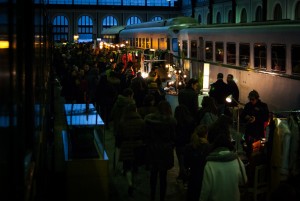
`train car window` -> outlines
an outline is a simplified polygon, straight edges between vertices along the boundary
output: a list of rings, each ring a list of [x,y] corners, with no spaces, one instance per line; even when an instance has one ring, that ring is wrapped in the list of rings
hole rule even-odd
[[[167,44],[167,50],[170,50],[170,38],[167,38],[167,42],[166,40]]]
[[[226,47],[227,57],[227,64],[237,65],[236,64],[236,44],[234,43],[229,43],[231,42],[227,43],[227,49]]]
[[[150,48],[153,48],[153,40],[154,39],[150,38]]]
[[[187,42],[188,41],[184,40],[182,42],[182,57],[187,57]]]
[[[212,61],[213,59],[213,42],[211,41],[206,41],[205,44],[205,59],[208,60]]]
[[[192,40],[190,46],[191,44],[191,58],[197,58],[197,41],[196,40]]]
[[[223,63],[224,59],[224,46],[223,42],[216,42],[215,45],[215,54],[216,62],[220,62]]]
[[[250,44],[248,43],[240,43],[239,46],[239,51],[240,55],[239,58],[239,62],[240,66],[244,67],[248,67],[249,63],[250,53]]]
[[[178,52],[179,47],[178,43],[178,39],[176,38],[172,38],[172,51],[174,52]]]
[[[146,48],[146,39],[144,38],[142,38],[142,48]]]
[[[273,44],[271,47],[271,53],[272,57],[271,60],[272,70],[274,71],[285,72],[286,56],[286,46],[282,44]]]
[[[254,68],[262,69],[266,69],[267,55],[266,53],[267,49],[266,44],[262,43],[255,43],[254,46]]]
[[[132,38],[130,38],[130,46],[133,47],[134,47],[134,39]]]
[[[291,49],[292,65],[292,73],[295,74],[300,74],[300,56],[299,58],[300,52],[300,45],[292,45]]]

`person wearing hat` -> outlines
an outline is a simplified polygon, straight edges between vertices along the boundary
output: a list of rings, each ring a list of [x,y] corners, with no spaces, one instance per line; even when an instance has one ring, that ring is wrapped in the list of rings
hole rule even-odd
[[[242,112],[240,117],[242,122],[246,123],[245,132],[245,141],[247,145],[247,151],[246,149],[247,154],[251,154],[252,152],[252,143],[257,141],[265,137],[265,124],[269,119],[269,112],[268,105],[260,100],[260,98],[259,94],[256,90],[252,90],[249,94],[248,97],[249,101],[245,106],[243,112]]]

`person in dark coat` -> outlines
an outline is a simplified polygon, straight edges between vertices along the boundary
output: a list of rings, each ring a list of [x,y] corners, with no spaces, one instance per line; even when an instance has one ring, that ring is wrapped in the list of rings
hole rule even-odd
[[[147,160],[150,171],[150,184],[151,200],[155,200],[156,189],[158,177],[160,182],[160,201],[164,201],[166,193],[167,187],[167,171],[171,169],[174,165],[174,143],[176,124],[176,119],[172,115],[172,111],[170,103],[164,100],[158,104],[158,112],[149,114],[145,116],[145,140],[148,150]]]
[[[135,102],[133,98],[133,92],[131,88],[125,88],[122,93],[118,95],[116,100],[113,106],[111,113],[111,119],[113,122],[113,131],[115,138],[115,146],[116,150],[115,155],[115,162],[117,162],[119,161],[118,157],[119,157],[120,146],[121,144],[119,132],[119,127],[122,115],[123,115],[125,107],[130,104],[135,104]],[[118,168],[115,169],[118,170]]]
[[[131,87],[134,93],[134,97],[136,104],[138,108],[142,106],[143,102],[144,99],[147,93],[148,89],[147,83],[145,79],[142,77],[141,72],[138,72],[134,78],[131,81],[130,87]]]
[[[248,98],[249,98],[249,102],[245,105],[240,117],[242,122],[246,123],[245,134],[245,139],[247,146],[247,151],[246,151],[248,155],[251,155],[252,151],[252,143],[265,137],[265,125],[266,123],[269,119],[269,112],[268,105],[260,100],[259,95],[259,93],[255,90],[253,90],[249,93]]]
[[[199,106],[198,99],[198,88],[199,84],[197,79],[191,78],[188,82],[185,88],[180,90],[178,94],[178,103],[181,105],[185,105],[189,110],[193,117],[196,118],[198,111]]]
[[[228,87],[226,83],[223,80],[223,73],[218,73],[217,77],[217,81],[211,84],[209,92],[209,96],[213,98],[214,98],[215,102],[217,104],[218,112],[219,110],[219,115],[224,114],[226,101],[226,97],[229,95],[228,91]]]
[[[189,173],[188,182],[188,187],[186,197],[186,201],[199,201],[200,194],[201,190],[203,176],[203,172],[205,164],[205,159],[209,152],[211,147],[207,139],[208,131],[208,127],[205,125],[198,125],[195,129],[191,137],[191,141],[186,147],[184,153],[184,164]]]
[[[134,103],[130,103],[124,108],[124,112],[120,121],[119,130],[120,149],[120,153],[119,160],[123,162],[123,169],[125,173],[128,184],[128,192],[129,196],[133,196],[134,184],[134,174],[138,167],[136,162],[135,152],[139,147],[143,146],[143,137],[144,121],[140,115],[138,114],[136,105]]]
[[[144,118],[147,114],[154,113],[158,111],[158,107],[154,105],[155,103],[155,97],[151,94],[147,94],[144,99],[143,104],[142,106],[138,108],[138,112],[141,116],[144,120]]]
[[[234,78],[232,74],[228,74],[227,77],[228,94],[228,95],[232,95],[232,99],[233,97],[235,101],[232,101],[229,106],[233,107],[237,106],[237,103],[235,102],[239,102],[239,89],[235,81],[234,82]]]
[[[179,169],[179,173],[177,179],[181,181],[185,184],[187,180],[186,170],[184,164],[184,152],[185,146],[189,143],[190,143],[191,136],[194,130],[196,123],[195,125],[195,120],[185,105],[178,105],[175,109],[174,116],[177,121],[176,129],[175,146],[176,155],[178,160]]]

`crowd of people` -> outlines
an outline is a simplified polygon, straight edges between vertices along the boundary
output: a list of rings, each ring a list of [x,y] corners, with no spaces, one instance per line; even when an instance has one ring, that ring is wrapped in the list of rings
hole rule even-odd
[[[167,188],[167,171],[174,167],[174,150],[178,159],[179,170],[177,180],[187,184],[187,201],[225,200],[236,201],[240,200],[239,186],[247,182],[246,170],[233,145],[230,127],[232,123],[231,115],[226,114],[227,106],[235,106],[239,100],[239,91],[231,73],[227,77],[227,84],[223,80],[223,73],[218,73],[216,82],[212,84],[208,96],[204,97],[200,108],[198,104],[199,83],[197,79],[191,78],[184,89],[180,90],[178,94],[178,104],[173,114],[170,103],[166,99],[161,80],[154,67],[152,68],[148,78],[143,78],[133,62],[117,63],[112,59],[116,56],[110,51],[96,51],[90,46],[78,45],[56,49],[56,72],[62,83],[62,94],[67,102],[84,103],[94,103],[108,129],[113,129],[116,149],[116,160],[123,164],[122,168],[128,182],[128,196],[134,196],[134,175],[141,164],[145,165],[149,171],[150,179],[149,184],[151,201],[155,199],[159,180],[159,201],[164,201]],[[268,119],[268,106],[260,100],[258,92],[254,90],[249,93],[249,102],[246,105],[240,118],[247,123],[246,128],[247,143],[264,136],[264,124]],[[232,105],[228,105],[225,100],[229,94],[236,100]]]

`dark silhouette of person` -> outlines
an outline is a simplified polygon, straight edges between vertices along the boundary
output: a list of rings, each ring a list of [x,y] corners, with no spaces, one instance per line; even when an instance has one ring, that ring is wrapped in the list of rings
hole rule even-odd
[[[211,84],[209,92],[209,96],[213,98],[214,98],[216,104],[218,109],[219,115],[224,114],[226,101],[226,97],[229,95],[228,91],[228,87],[226,83],[223,80],[223,73],[218,73],[217,76],[217,81]]]
[[[199,84],[197,79],[191,78],[188,82],[185,88],[181,89],[178,94],[178,101],[179,105],[185,105],[189,110],[192,116],[196,119],[198,111],[199,106],[198,103],[198,88]]]

